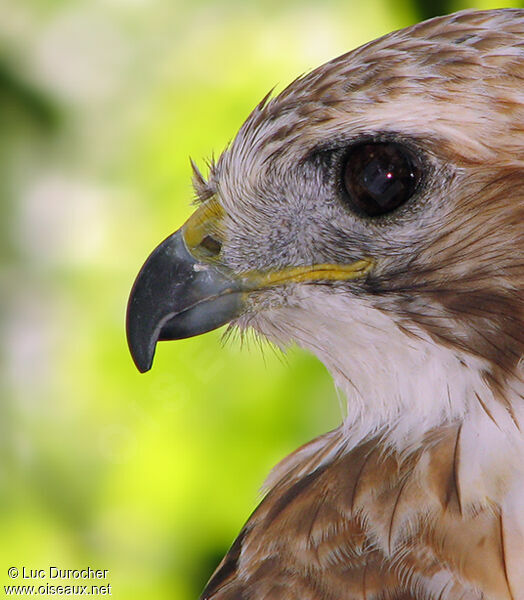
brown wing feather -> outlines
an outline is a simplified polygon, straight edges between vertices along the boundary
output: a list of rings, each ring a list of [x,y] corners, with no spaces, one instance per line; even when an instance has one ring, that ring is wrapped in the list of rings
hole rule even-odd
[[[288,458],[276,469],[279,478],[252,516],[213,576],[202,596],[203,600],[242,600],[250,598],[289,600],[368,600],[379,598],[395,600],[420,598],[479,599],[485,596],[509,600],[513,598],[506,576],[500,507],[494,505],[483,509],[464,511],[460,505],[456,474],[456,449],[459,430],[455,427],[439,433],[438,437],[408,455],[387,452],[377,438],[344,453],[342,430],[337,431],[317,439]],[[317,454],[332,457],[315,465]],[[325,452],[318,452],[319,441],[325,441]],[[315,449],[314,455],[307,455],[308,446]]]

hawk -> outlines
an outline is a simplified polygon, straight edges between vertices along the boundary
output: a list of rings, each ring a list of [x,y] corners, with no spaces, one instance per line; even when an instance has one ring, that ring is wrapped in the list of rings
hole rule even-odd
[[[140,372],[150,368],[157,341],[195,336],[230,322],[241,330],[251,328],[282,348],[293,342],[317,355],[347,398],[347,417],[338,428],[301,447],[275,467],[266,484],[267,492],[203,591],[204,600],[481,600],[524,599],[523,217],[524,213],[524,9],[487,11],[467,11],[433,19],[390,34],[339,57],[294,81],[276,97],[266,97],[254,110],[205,179],[194,166],[194,185],[200,206],[187,222],[153,251],[138,276],[129,301],[127,329],[131,352]]]

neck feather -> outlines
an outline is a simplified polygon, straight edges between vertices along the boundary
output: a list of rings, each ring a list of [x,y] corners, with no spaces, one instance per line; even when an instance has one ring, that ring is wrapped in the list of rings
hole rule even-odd
[[[284,307],[260,313],[250,324],[279,346],[284,347],[292,341],[316,354],[331,373],[336,385],[347,397],[347,413],[343,426],[345,446],[353,448],[373,436],[379,436],[387,447],[397,452],[404,453],[419,447],[439,428],[454,426],[458,427],[457,449],[462,479],[475,485],[465,485],[464,490],[475,489],[485,498],[509,483],[512,471],[522,469],[524,412],[522,405],[522,380],[517,373],[505,384],[503,403],[485,376],[490,367],[482,359],[438,343],[419,327],[400,325],[393,316],[370,305],[368,301],[358,298],[348,299],[343,295],[308,286],[298,286]]]

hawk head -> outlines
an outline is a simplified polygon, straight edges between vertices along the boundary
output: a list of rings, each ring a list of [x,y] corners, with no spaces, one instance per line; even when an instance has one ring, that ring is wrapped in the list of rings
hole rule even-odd
[[[464,417],[480,404],[510,428],[517,418],[515,404],[520,385],[519,362],[523,353],[523,283],[522,224],[524,209],[524,13],[518,9],[482,12],[463,12],[398,31],[337,58],[297,80],[275,98],[265,98],[252,113],[205,180],[195,167],[194,182],[201,206],[185,225],[153,251],[136,281],[129,304],[128,333],[131,352],[140,371],[149,370],[157,341],[196,335],[230,322],[242,328],[251,327],[282,347],[293,341],[318,355],[348,398],[348,423],[367,431],[397,430],[400,438]]]

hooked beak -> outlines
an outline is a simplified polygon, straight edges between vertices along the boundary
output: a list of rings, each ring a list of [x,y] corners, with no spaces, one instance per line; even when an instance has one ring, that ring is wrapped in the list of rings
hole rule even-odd
[[[199,261],[190,254],[185,243],[182,230],[179,230],[164,241],[154,250],[142,268],[134,284],[129,300],[127,314],[127,338],[132,357],[139,371],[144,372],[151,368],[157,341],[181,339],[201,334],[219,327],[236,317],[241,306],[241,290],[239,284],[219,268]]]
[[[240,312],[242,295],[241,282],[232,276],[231,271],[224,266],[218,257],[221,249],[223,211],[216,201],[212,200],[205,204],[190,217],[183,227],[163,241],[151,254],[138,274],[130,295],[127,312],[127,338],[131,354],[139,372],[145,372],[151,368],[157,341],[181,339],[201,334],[217,328],[233,319]]]

